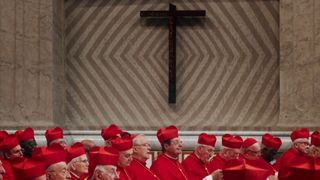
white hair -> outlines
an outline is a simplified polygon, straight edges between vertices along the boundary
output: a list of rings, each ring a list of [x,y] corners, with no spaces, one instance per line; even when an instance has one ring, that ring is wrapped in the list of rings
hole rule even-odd
[[[64,161],[60,161],[62,162],[55,163],[48,166],[46,170],[47,170],[47,172],[53,171],[51,169],[56,167],[57,166],[64,164],[66,163]]]
[[[144,137],[146,136],[144,134],[140,134],[136,136],[133,140],[133,145],[135,146],[136,145],[140,145],[141,144],[141,140],[143,136]]]

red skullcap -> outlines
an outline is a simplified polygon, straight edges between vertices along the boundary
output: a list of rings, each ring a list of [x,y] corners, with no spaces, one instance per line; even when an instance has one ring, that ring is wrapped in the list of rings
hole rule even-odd
[[[198,144],[201,144],[210,146],[214,147],[216,142],[216,136],[214,135],[209,135],[205,133],[201,133],[198,138]]]
[[[239,136],[233,136],[229,134],[226,134],[222,136],[222,145],[225,147],[236,149],[240,149],[243,143],[243,141],[241,137]]]
[[[39,161],[45,161],[45,155],[47,148],[48,147],[43,146],[41,147],[35,147],[32,153],[32,157],[31,159]]]
[[[276,150],[278,150],[282,144],[282,142],[280,138],[270,135],[272,134],[267,133],[263,135],[262,138],[262,142],[261,142],[264,146],[268,148],[272,148]]]
[[[320,146],[320,135],[319,131],[314,131],[311,136],[311,144],[316,146]]]
[[[0,133],[0,141],[7,137],[8,136],[9,136],[8,132],[4,130],[1,130]]]
[[[103,147],[93,147],[90,152],[89,155],[89,176],[90,178],[93,174],[94,170],[97,165],[110,165],[117,166],[118,161],[119,157],[118,151],[111,147],[107,148]]]
[[[75,144],[71,146],[66,149],[67,153],[67,163],[68,163],[73,159],[82,155],[87,154],[85,153],[85,149],[83,145],[84,144],[79,143],[81,142],[76,142]]]
[[[112,147],[119,151],[125,151],[131,149],[133,145],[132,138],[133,137],[118,137],[118,138],[111,140]]]
[[[305,128],[299,129],[301,128],[298,128],[296,129],[292,132],[290,136],[293,143],[294,142],[308,142],[309,136],[309,129]]]
[[[162,144],[167,141],[172,139],[178,137],[178,129],[174,126],[172,125],[165,128],[162,128],[157,131],[157,137],[160,143],[161,144]]]
[[[242,145],[243,148],[248,148],[254,144],[258,142],[253,138],[249,138],[245,139],[245,140]]]
[[[25,161],[18,163],[13,164],[13,166],[12,166],[15,176],[16,179],[32,180],[36,178],[46,174],[46,167],[44,163],[40,161],[36,161],[29,159],[25,159]]]
[[[117,125],[113,124],[112,123],[109,127],[101,129],[101,135],[105,141],[106,140],[112,139],[116,137],[117,137],[118,134],[122,134],[123,132]]]
[[[25,141],[31,139],[35,138],[34,137],[34,130],[31,128],[29,127],[24,130],[25,131],[19,130],[14,133],[19,137],[19,141]]]
[[[44,156],[46,163],[47,166],[57,163],[62,162],[66,162],[66,154],[67,154],[63,147],[59,144],[56,143],[51,145],[45,150]]]
[[[57,128],[51,128],[46,131],[45,136],[47,141],[47,145],[48,144],[54,140],[58,139],[62,139],[63,137],[63,130],[59,127],[55,127]]]
[[[226,180],[260,180],[267,179],[267,177],[271,175],[270,173],[270,169],[265,167],[265,163],[263,160],[253,161],[248,161],[244,159],[232,159],[227,162],[224,166],[222,170],[223,170],[223,179]]]
[[[8,136],[0,142],[0,151],[5,152],[9,151],[10,150],[18,145],[19,145],[19,141],[17,136],[13,134]]]

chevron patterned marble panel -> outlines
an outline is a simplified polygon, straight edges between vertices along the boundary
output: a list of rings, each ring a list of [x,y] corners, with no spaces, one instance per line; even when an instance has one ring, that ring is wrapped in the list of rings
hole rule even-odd
[[[160,127],[173,124],[184,130],[277,130],[274,126],[278,121],[279,117],[279,0],[208,0],[204,1],[186,0],[165,0],[161,1],[151,0],[65,0],[66,67],[67,101],[66,110],[67,114],[66,126],[71,129],[98,129],[111,123],[116,123],[122,128],[130,130],[155,130]],[[167,10],[170,2],[177,6],[177,10],[206,10],[206,18],[178,18],[177,25],[177,102],[174,106],[167,103],[168,70],[168,31],[166,19],[149,19],[141,18],[139,14],[141,10]]]

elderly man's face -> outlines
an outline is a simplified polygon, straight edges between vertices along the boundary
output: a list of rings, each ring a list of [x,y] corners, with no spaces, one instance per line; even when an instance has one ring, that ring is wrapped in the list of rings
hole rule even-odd
[[[4,168],[1,160],[0,161],[0,180],[3,180],[3,174],[6,172]]]
[[[133,151],[134,156],[141,160],[145,160],[145,162],[148,158],[149,160],[149,155],[151,148],[151,147],[146,138],[146,137],[142,136],[138,137],[139,139],[138,144],[134,144]]]
[[[201,161],[205,163],[209,161],[214,154],[214,147],[206,145],[200,145],[198,148],[198,155]]]
[[[246,159],[251,160],[255,160],[260,158],[261,156],[261,149],[259,145],[257,143],[257,145],[249,147],[250,148],[244,149],[244,151],[243,155]]]
[[[88,167],[89,165],[88,160],[86,154],[84,154],[80,156],[75,159],[75,161],[71,161],[70,163],[73,163],[69,165],[69,171],[70,171],[79,176],[84,173],[88,173]]]
[[[67,166],[65,162],[60,162],[49,166],[47,169],[47,174],[46,172],[47,180],[65,180],[70,178],[70,175],[68,171],[67,170]]]
[[[306,155],[309,151],[309,143],[307,142],[298,142],[294,144],[294,147],[299,151],[303,153],[306,153]]]
[[[110,165],[103,165],[102,167],[95,171],[95,172],[94,176],[96,180],[117,180],[119,179],[119,175],[116,170],[116,166]]]
[[[234,159],[238,159],[240,152],[240,150],[238,149],[225,149],[224,151],[223,158],[228,161],[229,160]]]
[[[17,146],[13,148],[10,150],[9,149],[8,157],[6,157],[10,160],[18,158],[22,158],[23,156],[23,151],[20,145],[17,145]]]
[[[60,144],[64,149],[67,147],[66,141],[62,138],[58,139],[56,139],[50,142],[50,145],[56,143]]]
[[[124,151],[119,152],[119,162],[118,162],[120,167],[125,167],[129,166],[132,160],[133,149],[131,147],[131,149]]]

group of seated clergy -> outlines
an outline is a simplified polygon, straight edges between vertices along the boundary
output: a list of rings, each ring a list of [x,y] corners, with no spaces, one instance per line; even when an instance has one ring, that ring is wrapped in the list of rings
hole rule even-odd
[[[222,135],[222,145],[220,151],[215,155],[216,136],[212,134],[202,133],[198,136],[198,140],[194,151],[181,162],[178,157],[182,152],[183,143],[179,137],[177,128],[173,125],[159,129],[156,134],[163,150],[152,163],[150,168],[145,164],[150,157],[151,146],[144,134],[134,135],[124,131],[112,123],[110,126],[101,130],[101,135],[105,142],[104,146],[100,147],[89,141],[77,142],[70,146],[65,143],[62,129],[58,127],[48,129],[45,134],[48,146],[38,147],[34,137],[34,129],[17,130],[14,134],[9,134],[4,130],[0,131],[0,179],[9,180],[61,180],[68,179],[77,180],[81,179],[96,180],[112,180],[116,179],[125,180],[272,180],[276,179],[285,180],[320,180],[320,135],[318,131],[314,131],[311,136],[311,144],[309,140],[309,130],[305,128],[298,128],[291,133],[292,147],[285,152],[278,158],[274,159],[282,143],[280,138],[271,135],[267,133],[263,135],[260,144],[256,139],[248,137],[244,140],[239,136],[228,134]]]

